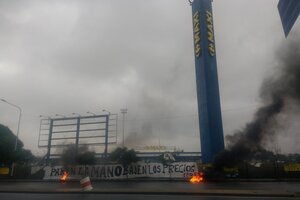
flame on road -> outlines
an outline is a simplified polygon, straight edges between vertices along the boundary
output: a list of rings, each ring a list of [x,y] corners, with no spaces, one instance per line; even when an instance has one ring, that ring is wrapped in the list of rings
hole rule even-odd
[[[193,183],[198,183],[203,182],[204,178],[203,177],[203,173],[201,172],[191,177],[190,182]]]
[[[68,175],[70,175],[65,171],[63,171],[63,174],[60,179],[60,182],[64,184],[66,183]]]

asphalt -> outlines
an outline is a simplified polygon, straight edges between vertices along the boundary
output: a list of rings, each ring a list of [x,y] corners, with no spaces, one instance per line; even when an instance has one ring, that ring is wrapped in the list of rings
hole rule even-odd
[[[206,182],[198,184],[194,184],[184,181],[135,181],[109,182],[111,181],[103,182],[92,182],[93,190],[88,192],[83,191],[80,186],[79,182],[67,182],[66,184],[62,184],[58,181],[54,182],[20,181],[0,181],[0,193],[36,193],[41,194],[45,193],[52,194],[60,194],[64,193],[69,194],[80,194],[84,193],[99,194],[132,194],[137,195],[141,194],[156,195],[190,195],[211,196],[209,195],[218,196],[225,196],[270,197],[300,197],[300,182],[228,182],[208,183]]]
[[[9,199],[11,200],[20,199],[41,200],[39,199],[48,200],[83,200],[81,199],[88,200],[100,200],[98,199],[105,200],[141,200],[139,199],[148,200],[158,199],[161,200],[175,200],[173,199],[180,200],[231,200],[235,199],[240,200],[254,200],[258,199],[269,200],[291,200],[300,199],[296,197],[258,197],[236,196],[215,196],[183,195],[177,195],[145,194],[102,194],[92,193],[76,194],[62,193],[56,194],[50,193],[52,194],[34,193],[0,193],[0,199]]]
[[[20,190],[0,191],[2,193],[37,193],[42,194],[46,193],[51,194],[59,194],[63,193],[74,194],[90,193],[97,194],[133,194],[138,195],[136,194],[149,195],[182,195],[205,196],[236,196],[259,197],[300,197],[300,196],[294,193],[290,192],[267,191],[263,190],[257,190],[253,191],[249,190],[233,190],[235,189],[227,190],[222,190],[212,189],[201,191],[188,191],[182,190],[170,191],[162,190],[140,189],[136,190],[120,189],[116,190],[112,189],[111,190],[105,189],[94,189],[91,191],[84,191],[80,189],[63,189],[49,190],[41,189],[43,190],[36,189],[38,190]]]

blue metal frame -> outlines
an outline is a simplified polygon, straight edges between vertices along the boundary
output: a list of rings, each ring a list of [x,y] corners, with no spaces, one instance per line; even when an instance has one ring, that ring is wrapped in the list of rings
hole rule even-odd
[[[109,119],[109,115],[106,115],[105,128],[106,129],[105,132],[105,145],[104,154],[104,158],[107,159],[108,155],[107,156],[108,152],[108,134],[109,124],[108,126]]]
[[[104,151],[103,155],[106,159],[108,156],[108,144],[116,144],[116,139],[117,135],[110,135],[117,130],[112,130],[109,135],[109,119],[110,119],[109,115],[94,115],[92,116],[81,116],[75,117],[53,118],[49,118],[49,124],[43,124],[50,127],[42,130],[48,130],[48,134],[43,134],[41,133],[43,121],[41,119],[41,123],[39,137],[39,147],[47,147],[46,161],[48,165],[53,155],[59,155],[51,153],[51,148],[61,148],[67,146],[71,144],[52,144],[52,141],[56,140],[60,140],[75,139],[76,153],[78,152],[78,146],[80,145],[93,145],[100,146],[104,145]],[[96,125],[99,124],[104,124],[104,128],[90,128],[80,129],[81,125]],[[65,127],[67,126],[71,126],[75,127],[71,130],[55,131],[54,127]],[[81,137],[80,133],[86,133],[90,131],[95,131],[99,132],[98,135],[86,136],[82,135]],[[79,141],[82,138],[95,139],[95,142],[89,142],[85,144],[82,143],[80,144]],[[69,133],[74,134],[73,136],[61,137],[51,137],[55,134],[61,134],[63,133]],[[84,122],[85,119],[94,119],[96,118],[100,119],[96,121]],[[115,138],[115,142],[109,141],[109,138]],[[102,137],[104,137],[104,142],[97,140]],[[68,120],[75,120],[71,124]],[[41,144],[41,142],[47,142],[47,144]],[[61,122],[60,124],[56,124],[55,122]],[[100,131],[103,131],[102,134]],[[47,139],[43,138],[47,137]]]

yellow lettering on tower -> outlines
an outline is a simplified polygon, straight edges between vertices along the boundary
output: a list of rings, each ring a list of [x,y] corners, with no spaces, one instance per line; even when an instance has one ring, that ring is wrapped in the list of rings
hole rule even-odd
[[[200,40],[201,40],[200,35],[200,26],[199,11],[196,11],[193,16],[193,20],[194,36],[194,40],[195,52],[195,56],[198,57],[201,55],[201,51]]]
[[[206,11],[206,15],[207,31],[208,47],[209,54],[212,56],[216,55],[215,54],[215,44],[214,37],[213,22],[212,13],[210,11]]]

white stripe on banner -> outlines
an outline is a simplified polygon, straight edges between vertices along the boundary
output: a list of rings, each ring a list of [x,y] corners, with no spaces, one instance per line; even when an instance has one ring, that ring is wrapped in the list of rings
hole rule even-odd
[[[169,164],[164,165],[161,163],[149,163],[139,162],[128,166],[125,168],[121,165],[114,164],[110,165],[103,165],[81,166],[70,166],[72,167],[54,166],[52,167],[48,166],[44,168],[45,172],[44,179],[47,180],[59,179],[65,169],[69,174],[69,179],[80,179],[83,177],[89,176],[92,179],[96,180],[115,179],[138,178],[144,177],[163,178],[188,178],[192,176],[198,172],[197,165],[195,162],[176,162]]]

